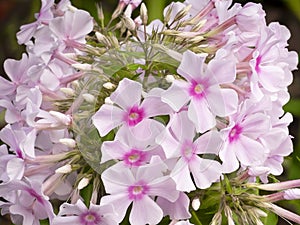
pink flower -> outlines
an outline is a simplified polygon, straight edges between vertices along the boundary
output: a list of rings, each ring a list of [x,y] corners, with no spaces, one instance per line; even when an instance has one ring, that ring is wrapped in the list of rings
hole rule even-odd
[[[45,23],[47,24],[53,17],[53,14],[50,8],[54,6],[54,0],[41,0],[42,4],[40,11],[40,12],[35,14],[36,21],[32,23],[21,26],[21,29],[17,34],[18,43],[21,44],[27,43],[32,37],[40,26]]]
[[[194,141],[193,140],[196,135],[194,126],[188,118],[187,112],[184,111],[174,116],[168,125],[166,130],[157,138],[157,142],[163,147],[167,158],[177,158],[176,163],[170,175],[175,182],[177,190],[189,192],[196,189],[194,183],[195,181],[197,187],[203,189],[208,188],[211,184],[219,179],[221,175],[221,165],[217,161],[200,157],[199,154],[210,154],[217,155],[221,147],[222,141],[219,133],[215,131],[208,132],[202,135]],[[192,174],[194,179],[192,179],[191,174]]]
[[[187,80],[175,80],[169,89],[164,92],[161,99],[168,104],[177,112],[185,105],[189,102],[188,107],[188,117],[195,125],[197,132],[202,133],[212,128],[216,125],[215,116],[227,116],[235,112],[236,110],[238,100],[236,92],[230,89],[220,88],[220,84],[229,83],[233,82],[235,79],[235,65],[232,61],[224,59],[219,59],[211,60],[207,66],[205,63],[206,56],[198,55],[190,51],[186,51],[183,55],[182,61],[177,72]]]
[[[48,197],[44,195],[41,191],[41,186],[39,182],[31,180],[32,181],[18,181],[14,180],[7,183],[0,184],[0,196],[4,198],[8,201],[4,206],[8,208],[6,212],[12,214],[13,220],[19,217],[15,215],[20,215],[24,218],[18,221],[17,225],[26,224],[32,224],[36,225],[39,224],[39,220],[50,218],[50,223],[54,217],[54,215],[51,203],[48,201]]]
[[[139,167],[135,170],[131,170],[123,165],[119,163],[111,167],[102,173],[102,178],[106,191],[109,195],[102,197],[101,201],[101,205],[113,204],[114,209],[119,213],[115,217],[118,222],[121,222],[125,215],[128,207],[132,202],[132,208],[129,217],[130,224],[134,225],[147,224],[158,224],[163,217],[163,211],[153,199],[153,197],[158,196],[165,198],[172,202],[178,200],[179,192],[176,190],[174,181],[168,176],[164,176],[163,171],[167,168],[161,161],[157,161],[150,164]]]
[[[138,124],[130,130],[126,129],[120,129],[117,134],[114,141],[106,141],[102,144],[101,151],[102,154],[101,163],[107,162],[105,161],[112,159],[122,160],[125,165],[130,167],[133,166],[133,167],[142,165],[150,161],[150,160],[153,155],[159,155],[164,158],[164,154],[160,146],[155,143],[155,138],[161,133],[164,127],[161,123],[155,123],[156,126],[147,125],[144,123],[152,123],[152,121],[148,120],[143,123]],[[151,127],[151,129],[144,130],[141,126]],[[140,135],[134,135],[138,133],[140,133]],[[143,137],[142,138],[141,134],[142,133]],[[143,132],[141,132],[141,128]]]
[[[85,11],[81,10],[76,10],[75,12],[67,11],[65,13],[63,17],[57,17],[50,21],[49,26],[50,30],[54,33],[59,40],[63,42],[62,45],[66,45],[66,47],[77,47],[76,43],[85,43],[85,36],[92,31],[93,27],[93,20],[89,13]]]
[[[103,224],[110,225],[116,225],[118,224],[115,219],[114,215],[115,213],[111,205],[106,205],[102,206],[91,203],[89,209],[86,206],[81,200],[78,200],[76,204],[72,204],[64,203],[60,206],[60,210],[58,214],[54,219],[52,225],[67,225],[71,224],[82,225],[99,225]]]
[[[100,136],[104,136],[113,129],[121,125],[128,127],[133,127],[150,117],[160,115],[164,115],[169,114],[170,110],[168,106],[160,100],[160,96],[157,97],[153,96],[145,97],[141,104],[142,85],[140,83],[124,78],[119,84],[116,90],[111,94],[110,99],[117,105],[103,104],[93,117],[93,123],[98,130],[100,134]],[[153,123],[158,122],[153,120]]]
[[[252,107],[256,105],[249,100],[246,100],[240,107],[237,113],[230,118],[230,123],[228,127],[220,131],[223,133],[224,140],[224,144],[219,154],[220,157],[223,162],[223,168],[226,173],[232,172],[239,168],[239,163],[245,167],[250,166],[260,165],[266,158],[266,151],[263,145],[259,142],[258,138],[270,130],[271,126],[270,122],[270,118],[263,111],[254,112]]]

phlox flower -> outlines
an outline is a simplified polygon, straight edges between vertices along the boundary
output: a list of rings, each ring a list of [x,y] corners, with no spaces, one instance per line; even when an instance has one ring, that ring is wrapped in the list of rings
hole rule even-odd
[[[178,198],[175,202],[171,202],[164,198],[158,197],[157,199],[157,203],[162,209],[164,213],[164,217],[165,216],[169,215],[170,219],[175,220],[187,219],[191,217],[191,215],[189,211],[190,200],[188,196],[183,192],[180,192],[180,194]]]
[[[6,212],[11,214],[13,222],[18,225],[25,224],[40,225],[39,220],[41,220],[49,218],[51,223],[54,216],[53,209],[48,197],[44,195],[41,191],[41,184],[36,180],[28,180],[24,181],[18,180],[12,180],[11,182],[5,183],[0,184],[0,196],[8,201],[0,207],[4,207]]]
[[[151,157],[154,155],[158,155],[162,158],[165,156],[162,149],[159,145],[155,143],[155,138],[161,133],[164,128],[163,124],[157,123],[153,124],[157,126],[149,125],[153,121],[148,120],[143,123],[138,124],[130,130],[124,129],[120,129],[116,135],[114,141],[106,141],[102,144],[101,151],[102,155],[101,162],[102,164],[108,160],[113,159],[121,160],[126,166],[133,167],[142,165],[150,161]],[[143,133],[140,126],[144,126],[151,127],[151,129],[142,129]],[[134,135],[139,132],[143,134],[137,135]],[[147,126],[146,123],[150,123]]]
[[[42,4],[41,7],[40,12],[35,14],[36,21],[32,23],[21,26],[20,30],[17,34],[18,43],[21,44],[25,44],[30,40],[37,30],[42,24],[48,24],[49,21],[54,17],[52,12],[50,8],[54,6],[54,0],[41,0]]]
[[[195,125],[197,132],[202,133],[212,128],[216,125],[215,116],[227,116],[235,112],[236,110],[238,100],[237,93],[230,89],[220,88],[220,84],[229,83],[233,82],[235,79],[235,63],[227,59],[215,59],[210,61],[208,65],[205,64],[206,57],[200,54],[196,54],[190,51],[186,51],[183,55],[183,58],[177,71],[185,80],[176,80],[172,83],[171,87],[162,94],[162,101],[168,103],[177,113],[183,106],[188,104],[188,117]]]
[[[118,215],[115,217],[118,222],[121,222],[125,216],[127,209],[132,202],[132,208],[129,217],[129,221],[131,225],[150,224],[158,224],[163,217],[163,211],[153,199],[156,196],[162,197],[172,202],[176,201],[179,197],[179,193],[176,189],[174,181],[168,176],[164,176],[163,173],[166,169],[166,167],[161,160],[153,160],[150,164],[138,167],[136,170],[132,170],[127,167],[124,167],[124,164],[119,163],[111,167],[102,173],[102,178],[106,192],[111,195],[103,196],[101,200],[101,205],[112,204]]]
[[[102,206],[91,203],[89,209],[86,206],[81,200],[78,200],[76,204],[72,204],[64,203],[60,206],[60,210],[58,214],[54,219],[52,225],[67,225],[71,224],[78,225],[118,225],[114,217],[114,213],[115,213],[111,205],[106,205]]]
[[[194,126],[188,118],[187,112],[183,111],[174,116],[168,125],[166,130],[155,140],[163,147],[167,158],[176,158],[177,162],[172,170],[170,175],[175,182],[177,190],[189,192],[196,189],[194,183],[195,181],[197,187],[203,189],[208,188],[211,184],[219,179],[221,175],[221,164],[217,161],[200,157],[199,154],[206,154],[217,155],[221,147],[222,141],[219,133],[215,131],[208,132],[202,135],[194,141],[193,140],[196,136],[196,134]],[[191,174],[194,176],[192,180]]]
[[[57,17],[50,21],[49,26],[50,29],[57,38],[62,42],[60,48],[62,48],[61,46],[70,47],[75,47],[74,44],[79,43],[85,43],[85,36],[92,31],[93,27],[93,20],[89,13],[83,10],[77,10],[74,12],[70,11],[66,11],[63,17]]]
[[[254,107],[256,104],[250,100],[246,100],[240,107],[237,113],[230,117],[230,124],[225,128],[221,130],[224,139],[224,143],[221,150],[219,154],[220,157],[223,162],[223,171],[226,173],[232,172],[239,168],[239,163],[245,167],[252,166],[260,164],[265,160],[267,151],[258,139],[260,137],[269,131],[271,127],[270,121],[270,117],[263,112],[265,111],[254,111]]]
[[[111,94],[110,98],[115,105],[107,104],[103,104],[93,117],[93,123],[99,132],[100,136],[104,136],[110,132],[113,129],[121,125],[125,126],[130,128],[135,126],[141,122],[146,120],[150,117],[153,117],[159,115],[165,115],[170,113],[170,109],[167,104],[163,103],[160,99],[160,96],[158,97],[152,95],[146,96],[144,100],[141,103],[142,93],[142,85],[135,81],[125,78],[119,84],[116,90]],[[152,121],[158,123],[156,120],[150,120]]]

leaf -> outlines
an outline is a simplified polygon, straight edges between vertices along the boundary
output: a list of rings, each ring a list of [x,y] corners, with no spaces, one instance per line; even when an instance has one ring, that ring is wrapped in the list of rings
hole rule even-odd
[[[300,117],[300,99],[292,99],[284,106],[284,110],[287,112],[288,112],[292,113],[295,117],[296,116]]]
[[[278,216],[275,214],[271,212],[268,212],[267,218],[266,216],[262,221],[264,224],[265,225],[274,225],[278,223]]]

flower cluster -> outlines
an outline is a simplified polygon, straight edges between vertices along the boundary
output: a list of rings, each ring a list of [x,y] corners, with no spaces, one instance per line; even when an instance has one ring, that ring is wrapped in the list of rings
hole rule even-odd
[[[73,7],[69,0],[61,0],[58,4],[51,0],[42,0],[42,5],[35,22],[22,26],[17,35],[18,43],[26,45],[27,54],[23,54],[21,60],[7,59],[3,65],[9,80],[0,77],[0,109],[5,111],[6,126],[0,131],[0,139],[6,144],[0,145],[0,206],[3,215],[9,213],[14,224],[37,225],[44,219],[51,225],[74,224],[90,225],[117,224],[128,221],[133,225],[154,224],[222,224],[263,224],[263,218],[271,212],[300,224],[300,216],[279,207],[274,201],[300,199],[300,180],[275,183],[270,183],[269,177],[280,175],[283,171],[282,163],[285,157],[292,153],[293,148],[288,126],[292,120],[291,114],[285,113],[282,108],[289,100],[288,86],[292,81],[292,71],[297,68],[298,56],[287,49],[290,34],[287,28],[276,22],[266,25],[265,14],[260,4],[249,3],[245,5],[233,4],[231,0],[187,0],[183,2],[174,2],[165,8],[163,21],[155,20],[149,23],[146,5],[138,0],[121,0],[108,23],[105,19],[102,9],[98,6],[98,18],[92,18],[88,12]],[[140,15],[132,20],[132,12],[140,7]],[[273,191],[267,195],[261,195],[258,190]]]

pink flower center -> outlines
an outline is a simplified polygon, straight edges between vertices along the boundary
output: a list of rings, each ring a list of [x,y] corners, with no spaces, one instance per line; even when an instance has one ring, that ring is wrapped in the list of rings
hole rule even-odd
[[[261,72],[260,65],[262,57],[260,56],[258,56],[256,60],[256,64],[255,69],[258,74]]]
[[[242,132],[242,126],[241,128],[238,124],[234,126],[229,133],[229,135],[228,135],[230,143],[237,140],[238,138],[239,140],[239,136]]]
[[[80,215],[80,223],[86,225],[96,225],[100,223],[101,219],[101,218],[97,213],[90,211],[88,211]]]
[[[149,192],[149,187],[142,181],[140,181],[133,185],[129,186],[128,191],[128,195],[130,200],[136,201],[137,200],[141,200],[146,194],[147,196],[148,190]]]
[[[26,191],[40,203],[43,205],[44,205],[44,202],[42,196],[41,196],[34,190],[30,188],[26,189]]]
[[[196,154],[195,155],[196,149],[195,145],[191,142],[189,141],[185,141],[183,145],[182,146],[181,150],[181,154],[184,159],[189,162],[189,161],[193,159]]]
[[[138,106],[134,106],[129,110],[128,114],[127,114],[125,119],[128,125],[130,126],[134,126],[143,120],[144,116],[145,116],[145,112],[144,112],[143,108],[139,108]]]
[[[140,150],[132,149],[123,156],[123,161],[124,161],[126,165],[133,166],[139,166],[145,162],[146,154],[146,153]]]
[[[199,99],[203,97],[204,95],[204,89],[205,89],[204,85],[195,81],[192,81],[192,83],[189,89],[189,94],[193,97],[199,98]]]

